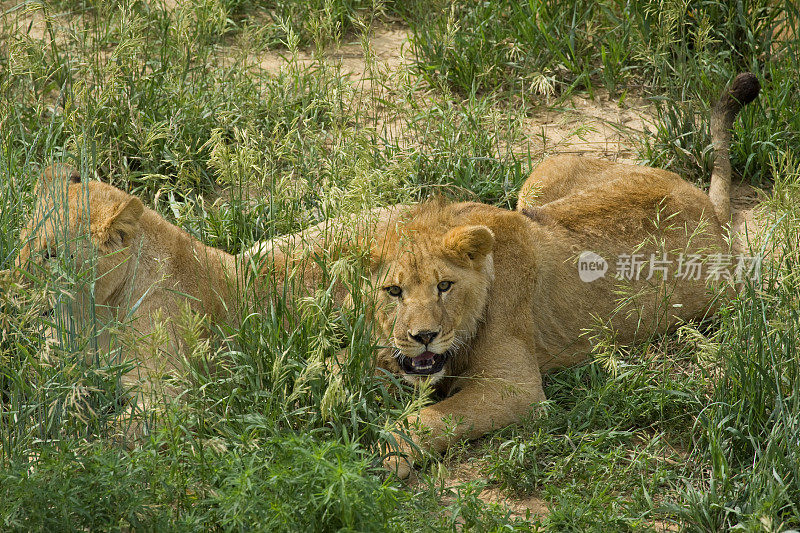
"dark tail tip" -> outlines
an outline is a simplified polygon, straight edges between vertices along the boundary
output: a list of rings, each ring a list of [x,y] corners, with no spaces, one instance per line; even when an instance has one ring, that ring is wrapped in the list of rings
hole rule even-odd
[[[718,104],[720,108],[723,108],[737,112],[745,105],[753,101],[758,95],[760,91],[760,84],[757,78],[753,73],[746,72],[738,75],[723,93]]]

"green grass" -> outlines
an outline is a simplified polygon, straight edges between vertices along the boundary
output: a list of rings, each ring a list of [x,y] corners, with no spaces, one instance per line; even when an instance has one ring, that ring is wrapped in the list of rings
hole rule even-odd
[[[441,479],[465,457],[459,448],[428,464],[414,488],[395,481],[379,467],[390,424],[420,399],[392,376],[373,377],[372,346],[363,302],[342,311],[321,291],[297,313],[279,297],[268,310],[205,342],[196,335],[197,322],[184,317],[190,366],[178,382],[185,396],[147,415],[151,434],[133,449],[123,433],[145,415],[133,411],[118,377],[126,368],[92,352],[89,332],[73,331],[63,313],[52,317],[61,341],[47,342],[37,307],[45,291],[22,290],[0,280],[0,525],[3,530],[417,530],[647,530],[675,523],[688,530],[800,529],[800,403],[797,229],[800,218],[800,77],[800,39],[789,31],[800,23],[793,2],[515,2],[217,1],[171,3],[63,1],[2,6],[0,26],[0,271],[12,265],[38,173],[50,161],[70,161],[86,175],[118,185],[206,243],[234,253],[323,219],[371,207],[416,201],[433,194],[514,207],[517,189],[540,158],[525,138],[525,120],[551,105],[560,106],[574,94],[648,97],[656,106],[654,129],[635,141],[641,160],[678,172],[699,183],[710,174],[710,140],[706,118],[712,98],[737,70],[750,69],[762,80],[763,95],[737,119],[732,155],[735,172],[772,192],[765,208],[772,232],[762,286],[747,286],[711,321],[615,356],[616,370],[608,371],[607,357],[546,377],[547,407],[541,414],[465,447],[481,478],[449,490]],[[325,50],[401,19],[410,31],[410,67],[388,74],[368,60],[369,81],[357,81],[325,57]],[[539,496],[551,507],[548,516],[517,516],[478,497],[486,484],[515,497]],[[353,357],[339,377],[324,369],[345,340]],[[70,282],[42,278],[44,284],[69,302]],[[271,51],[287,57],[280,70],[267,67],[260,58]],[[65,279],[86,277],[64,260]]]
[[[463,94],[501,91],[510,97],[546,101],[554,95],[564,97],[579,89],[593,93],[601,88],[623,96],[630,91],[654,96],[659,104],[655,130],[643,137],[640,156],[645,163],[677,171],[691,180],[710,175],[710,157],[707,119],[710,105],[722,86],[739,71],[751,70],[770,83],[759,104],[745,110],[732,153],[735,164],[752,183],[767,183],[771,177],[770,156],[776,151],[797,151],[800,146],[797,93],[800,89],[798,39],[786,30],[800,27],[800,12],[795,2],[762,0],[738,2],[702,1],[625,2],[617,0],[560,2],[537,0],[520,2],[508,1],[493,2],[435,3],[430,15],[411,22],[413,47],[420,72],[434,86],[451,88]]]

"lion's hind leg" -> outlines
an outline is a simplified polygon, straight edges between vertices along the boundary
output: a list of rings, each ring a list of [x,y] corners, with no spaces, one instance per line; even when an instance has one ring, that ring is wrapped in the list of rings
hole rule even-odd
[[[523,185],[518,196],[517,211],[533,209],[575,193],[592,188],[610,179],[610,174],[603,171],[616,164],[608,161],[569,155],[558,155],[546,159],[535,168]]]

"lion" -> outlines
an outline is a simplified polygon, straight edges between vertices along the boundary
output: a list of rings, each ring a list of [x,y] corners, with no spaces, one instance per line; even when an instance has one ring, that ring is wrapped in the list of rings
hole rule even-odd
[[[297,248],[332,259],[353,248],[363,250],[370,294],[375,304],[373,318],[379,338],[378,364],[412,383],[428,382],[442,398],[404,422],[412,426],[413,447],[400,438],[384,464],[402,478],[410,475],[415,447],[440,453],[455,441],[475,438],[518,421],[545,399],[541,376],[550,370],[580,363],[590,357],[599,335],[611,335],[616,343],[628,345],[713,313],[718,304],[706,278],[696,275],[709,258],[724,258],[729,251],[724,234],[730,211],[728,193],[731,177],[728,148],[733,120],[742,106],[756,97],[760,88],[753,74],[740,74],[722,96],[711,118],[716,155],[709,196],[671,171],[571,156],[554,157],[541,163],[524,183],[515,212],[474,202],[448,204],[441,201],[374,210],[370,216],[325,222],[300,233],[257,246],[248,253],[267,257],[273,275],[302,272],[310,290],[320,280],[311,271],[315,262],[298,257]],[[716,278],[725,277],[716,262]]]
[[[114,331],[124,330],[130,342],[121,348],[122,362],[135,363],[123,377],[123,381],[150,391],[156,376],[182,369],[182,333],[177,321],[188,310],[217,323],[228,322],[235,307],[237,284],[243,281],[235,256],[205,245],[142,204],[140,200],[111,185],[96,181],[84,181],[72,166],[58,163],[45,168],[35,187],[35,202],[32,215],[21,233],[21,248],[14,264],[14,277],[23,283],[31,284],[38,280],[52,280],[64,260],[69,261],[74,286],[69,288],[72,296],[60,302],[65,315],[79,332],[88,326],[99,331],[95,338],[99,350],[109,352]],[[43,315],[52,314],[52,309],[43,309]]]

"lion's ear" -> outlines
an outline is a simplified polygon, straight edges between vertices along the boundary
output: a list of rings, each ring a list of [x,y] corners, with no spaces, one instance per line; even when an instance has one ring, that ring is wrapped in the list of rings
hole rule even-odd
[[[81,182],[81,177],[78,171],[73,167],[67,164],[61,163],[56,163],[50,165],[44,169],[37,183],[36,188],[37,192],[43,191],[53,184],[61,183],[70,184],[76,184]]]
[[[488,227],[480,225],[472,225],[468,226],[459,226],[449,231],[443,238],[443,244],[445,248],[453,252],[455,256],[465,258],[471,261],[481,262],[492,251],[495,239],[493,233]]]
[[[137,231],[139,220],[144,210],[142,202],[135,196],[122,201],[110,204],[97,222],[92,224],[91,233],[96,243],[103,249],[113,244],[125,245],[128,237]]]

